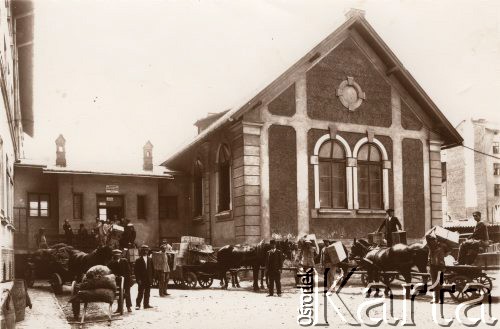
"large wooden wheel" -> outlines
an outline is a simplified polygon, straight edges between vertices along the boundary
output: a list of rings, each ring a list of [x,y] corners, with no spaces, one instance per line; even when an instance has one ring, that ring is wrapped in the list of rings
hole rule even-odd
[[[197,284],[198,279],[195,273],[194,273],[190,271],[186,271],[184,274],[183,278],[184,284],[187,288],[195,288]]]
[[[455,292],[451,293],[450,293],[452,298],[457,301],[461,303],[470,299],[473,298],[474,294],[473,291],[464,291],[465,288],[467,284],[473,280],[464,275],[452,275],[447,279],[447,283],[454,284],[455,284]]]
[[[57,273],[53,273],[50,278],[50,283],[53,290],[56,295],[62,294],[63,288],[62,290],[63,285],[63,282],[61,276]]]
[[[198,281],[199,285],[203,288],[207,288],[211,287],[213,282],[213,278],[208,275],[199,275],[198,277]]]
[[[484,274],[483,275],[476,277],[473,281],[475,282],[483,285],[491,292],[493,287],[492,285],[492,281],[489,277]],[[485,293],[488,291],[484,291]]]

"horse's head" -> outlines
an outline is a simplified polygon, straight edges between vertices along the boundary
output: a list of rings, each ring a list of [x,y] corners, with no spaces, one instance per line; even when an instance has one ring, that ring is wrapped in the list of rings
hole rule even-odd
[[[369,251],[369,247],[367,245],[364,240],[360,239],[361,240],[358,240],[355,238],[351,247],[351,253],[353,257],[359,257],[363,258],[368,252]]]
[[[277,248],[281,250],[286,259],[291,260],[293,260],[295,251],[298,249],[296,243],[288,239],[285,240],[277,241]]]

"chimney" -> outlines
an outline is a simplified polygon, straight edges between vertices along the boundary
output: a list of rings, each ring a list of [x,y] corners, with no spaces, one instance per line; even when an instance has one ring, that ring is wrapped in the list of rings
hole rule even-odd
[[[146,144],[144,145],[143,150],[143,170],[148,171],[153,171],[153,158],[152,153],[153,147],[152,143],[148,140]]]
[[[55,142],[56,144],[56,166],[62,167],[66,167],[66,158],[65,145],[66,141],[62,134],[60,134],[58,138],[57,138]]]

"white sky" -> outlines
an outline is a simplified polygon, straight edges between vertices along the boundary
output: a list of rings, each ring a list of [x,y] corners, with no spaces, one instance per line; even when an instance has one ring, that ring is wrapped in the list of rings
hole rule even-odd
[[[140,167],[142,162],[142,147],[149,138],[154,145],[154,161],[157,165],[196,135],[193,122],[210,112],[216,112],[230,108],[253,96],[345,21],[344,14],[349,8],[366,9],[366,18],[454,125],[468,116],[499,120],[500,68],[500,1],[379,1],[319,1],[315,0],[251,1],[155,1],[37,0],[35,4],[35,139],[25,137],[25,156],[55,162],[55,139],[61,132],[67,140],[67,156],[69,164],[84,163]]]

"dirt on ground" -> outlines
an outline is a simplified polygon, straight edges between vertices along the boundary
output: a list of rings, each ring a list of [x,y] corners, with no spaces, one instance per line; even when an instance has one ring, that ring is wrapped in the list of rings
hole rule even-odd
[[[260,328],[298,328],[299,302],[302,297],[300,289],[296,288],[293,277],[289,276],[283,279],[283,295],[279,297],[266,297],[268,291],[253,292],[251,282],[247,280],[241,282],[241,288],[221,289],[217,280],[209,289],[194,288],[189,290],[169,288],[170,297],[159,297],[157,289],[152,289],[150,303],[155,308],[135,310],[135,299],[137,292],[137,285],[132,286],[133,313],[125,312],[123,316],[114,316],[110,327],[125,329],[166,328]],[[317,303],[317,323],[334,327],[352,327],[352,325],[345,323],[335,311],[335,305],[348,320],[350,312],[359,323],[358,307],[367,301],[359,278],[352,278],[338,295],[334,295],[326,299],[323,294],[323,290],[314,298]],[[431,305],[431,294],[416,296],[412,309],[410,302],[406,302],[407,310],[406,319],[411,322],[411,314],[416,328],[442,328],[433,320],[433,309],[439,319],[440,305]],[[85,328],[99,328],[108,327],[107,318],[108,307],[104,304],[92,303],[87,313]],[[450,328],[466,328],[465,324],[459,322],[456,317],[456,310],[459,304],[446,295],[442,310],[445,318],[454,318]],[[403,318],[404,302],[400,283],[395,281],[391,286],[394,296],[392,304],[394,317]],[[68,320],[74,322],[70,306],[67,302],[71,294],[66,286],[64,294],[57,298]],[[500,317],[500,305],[498,299],[498,290],[494,289],[491,314]],[[481,318],[481,307],[477,306],[469,310],[468,319]],[[383,316],[383,306],[375,306],[369,313],[372,319]],[[368,327],[369,318],[361,316],[363,322],[361,327]],[[478,327],[493,328],[482,321]],[[395,327],[382,321],[380,327]],[[399,321],[396,327],[401,327],[403,322]],[[489,307],[483,307],[487,313]],[[364,310],[370,307],[365,304]],[[492,275],[498,277],[498,272]],[[494,327],[499,327],[498,322]]]

